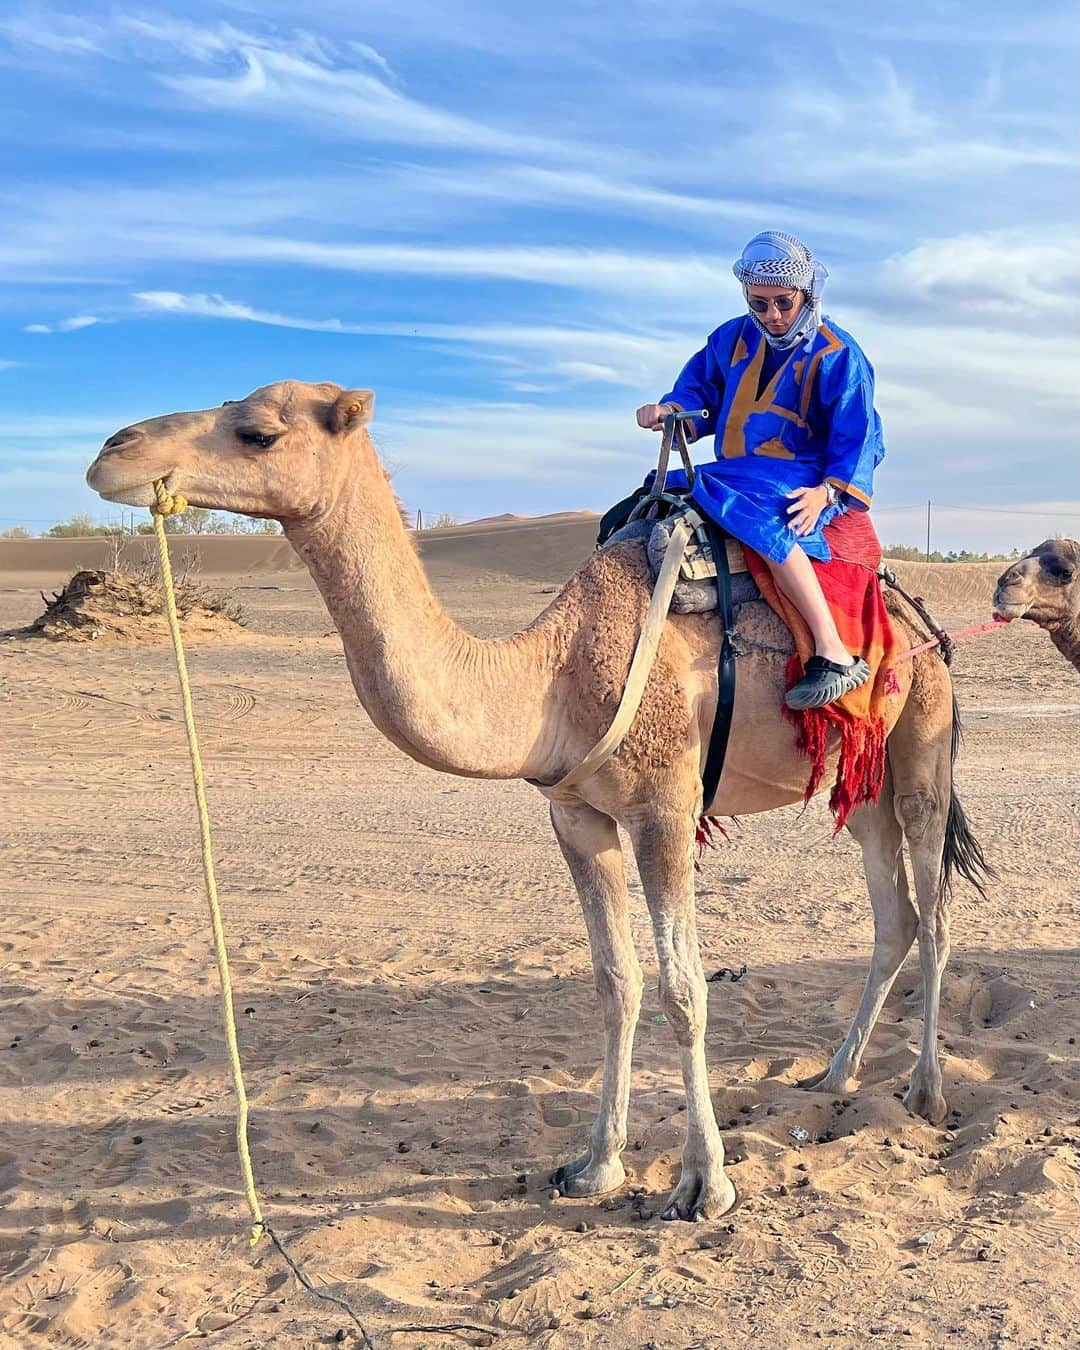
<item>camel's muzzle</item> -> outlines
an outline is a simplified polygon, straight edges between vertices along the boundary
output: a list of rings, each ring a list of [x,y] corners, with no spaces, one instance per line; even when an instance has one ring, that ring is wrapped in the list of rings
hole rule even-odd
[[[1025,615],[1030,607],[1030,601],[1009,599],[1002,588],[998,588],[995,592],[993,599],[993,611],[994,617],[1009,621],[1021,618]]]
[[[144,463],[140,463],[130,453],[143,438],[139,429],[129,427],[117,432],[105,442],[100,452],[87,471],[86,480],[89,486],[105,500],[133,507],[149,507],[154,504],[155,496],[152,484],[156,478],[167,479],[173,468],[164,468],[159,472],[150,472]]]

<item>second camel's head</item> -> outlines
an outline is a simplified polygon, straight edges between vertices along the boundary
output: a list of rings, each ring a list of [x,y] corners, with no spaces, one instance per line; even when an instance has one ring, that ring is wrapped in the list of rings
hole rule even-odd
[[[993,601],[995,613],[1006,619],[1026,618],[1045,628],[1052,629],[1075,620],[1080,612],[1080,544],[1071,538],[1048,539],[1011,566],[998,578]]]

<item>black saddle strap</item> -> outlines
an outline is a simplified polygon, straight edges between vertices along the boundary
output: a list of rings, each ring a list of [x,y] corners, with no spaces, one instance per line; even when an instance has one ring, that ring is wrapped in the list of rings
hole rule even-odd
[[[724,765],[732,721],[736,686],[736,652],[730,636],[734,626],[731,581],[726,545],[726,535],[707,517],[704,525],[717,570],[717,607],[723,634],[718,660],[718,681],[717,706],[702,777],[703,789],[703,811],[708,811],[715,796]]]

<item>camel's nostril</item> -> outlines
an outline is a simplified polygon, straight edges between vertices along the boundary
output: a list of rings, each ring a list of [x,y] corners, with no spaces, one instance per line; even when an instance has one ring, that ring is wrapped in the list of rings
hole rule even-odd
[[[140,438],[142,434],[137,428],[129,427],[119,431],[105,441],[102,451],[110,451],[118,449]]]

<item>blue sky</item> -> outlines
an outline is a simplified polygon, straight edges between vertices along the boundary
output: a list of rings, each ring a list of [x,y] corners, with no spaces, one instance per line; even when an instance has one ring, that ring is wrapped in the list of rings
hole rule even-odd
[[[875,366],[889,455],[878,476],[879,531],[890,540],[919,539],[925,499],[976,509],[937,511],[938,544],[1024,547],[1056,529],[1079,535],[1076,106],[1074,4],[1055,0],[1019,8],[1002,0],[911,0],[898,10],[849,0],[813,7],[790,0],[552,0],[535,8],[476,0],[311,0],[305,7],[272,3],[56,6],[13,2],[0,19],[0,527],[107,510],[81,483],[85,466],[104,437],[126,423],[173,409],[210,406],[278,378],[324,379],[377,390],[376,439],[408,505],[460,517],[604,507],[640,480],[657,443],[633,424],[634,407],[659,395],[710,330],[742,306],[729,264],[749,236],[766,226],[797,231],[831,268],[825,310],[860,340]]]

